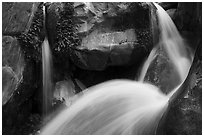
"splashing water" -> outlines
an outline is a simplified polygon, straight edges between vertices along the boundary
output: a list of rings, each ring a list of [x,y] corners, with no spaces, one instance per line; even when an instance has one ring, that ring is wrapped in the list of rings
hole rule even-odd
[[[158,88],[150,84],[126,80],[114,80],[97,85],[88,89],[84,91],[84,95],[77,100],[70,108],[64,110],[55,118],[43,128],[41,134],[156,134],[157,128],[161,118],[167,109],[169,104],[168,102],[171,96],[167,96],[162,93]],[[182,39],[175,26],[168,15],[159,5],[155,4],[158,10],[158,16],[160,25],[161,33],[161,37],[160,42],[164,47],[178,72],[180,76],[181,81],[183,81],[187,75],[190,67],[191,62],[187,58],[187,53]],[[153,59],[155,55],[156,47],[150,54],[150,56],[144,64],[143,70],[139,79],[141,81],[143,81],[147,70]]]
[[[46,37],[42,45],[42,54],[43,70],[43,115],[46,116],[47,116],[48,113],[50,108],[51,108],[52,102],[52,89],[51,72],[51,67],[52,69],[51,63],[52,65],[51,52],[49,46],[49,44],[47,39]]]

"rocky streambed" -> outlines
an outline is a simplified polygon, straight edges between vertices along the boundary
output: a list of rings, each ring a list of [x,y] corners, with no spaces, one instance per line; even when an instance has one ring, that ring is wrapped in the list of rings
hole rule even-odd
[[[154,45],[158,44],[159,32],[157,25],[156,10],[152,3],[145,3],[141,2],[133,3],[102,2],[84,3],[80,2],[64,3],[59,2],[55,3],[43,3],[3,2],[2,5],[2,103],[2,134],[39,134],[41,126],[43,125],[42,118],[42,60],[41,45],[46,35],[49,41],[53,58],[53,81],[55,89],[66,88],[61,86],[61,83],[65,83],[70,89],[72,96],[80,93],[83,89],[108,80],[115,79],[137,79],[138,74],[142,64],[150,52]],[[162,134],[201,134],[202,112],[202,48],[201,29],[202,25],[201,18],[201,3],[159,3],[164,5],[183,36],[189,44],[191,48],[199,47],[196,53],[196,60],[193,65],[195,68],[192,74],[192,79],[187,88],[184,96],[180,97],[171,107],[164,125],[162,128]],[[166,93],[170,90],[172,85],[165,86],[174,80],[174,76],[165,54],[161,49],[154,61],[151,65],[145,80],[158,86]],[[57,94],[53,100],[53,111],[57,109],[61,103],[66,108],[64,101],[59,98],[63,97],[66,98],[66,94]],[[46,6],[46,18],[43,17],[43,6]],[[42,25],[45,21],[45,26]]]

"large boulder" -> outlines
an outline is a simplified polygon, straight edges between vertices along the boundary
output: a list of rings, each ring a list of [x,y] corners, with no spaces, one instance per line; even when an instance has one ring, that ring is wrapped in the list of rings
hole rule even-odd
[[[158,3],[164,10],[175,9],[176,9],[178,5],[178,2],[160,2]]]
[[[51,42],[54,56],[57,57],[64,55],[71,54],[66,58],[70,58],[74,64],[83,69],[92,70],[103,70],[109,66],[122,66],[131,65],[145,57],[149,52],[153,46],[152,29],[150,21],[151,16],[150,11],[155,8],[151,4],[143,3],[125,3],[92,2],[78,3],[53,3],[47,6],[47,22],[48,34],[51,39],[54,38],[56,39]],[[66,61],[67,59],[63,59]]]
[[[84,93],[82,92],[81,91],[85,89],[85,87],[80,81],[75,79],[75,80],[70,79],[68,80],[60,81],[55,84],[54,95],[54,100],[57,100],[62,102],[68,107],[74,103],[77,99],[79,97]],[[79,94],[76,94],[77,93]]]
[[[24,130],[20,129],[25,123],[29,118],[32,112],[36,112],[36,106],[34,106],[34,97],[38,89],[41,85],[41,62],[40,64],[41,56],[41,43],[44,38],[43,21],[43,14],[42,9],[43,3],[17,3],[3,3],[3,7],[2,14],[4,16],[2,22],[3,26],[2,49],[2,62],[3,70],[2,68],[3,80],[3,89],[2,93],[3,97],[2,116],[3,117],[2,124],[2,134],[28,134],[28,132]]]
[[[178,7],[176,12],[175,23],[180,31],[189,31],[197,33],[199,33],[202,25],[202,3],[198,2],[188,2],[182,3],[178,3]]]
[[[16,88],[18,83],[22,80],[23,76],[23,72],[25,65],[24,57],[21,50],[20,45],[19,45],[17,40],[15,37],[7,36],[3,36],[2,41],[2,80],[2,101],[3,101],[2,104],[5,105],[8,100],[9,100]]]
[[[168,113],[166,115],[166,119],[163,125],[163,134],[167,134],[186,135],[201,135],[202,133],[202,63],[197,56],[195,60],[194,58],[194,62],[192,65],[192,70],[189,75],[190,75],[189,82],[186,84],[182,95],[178,97],[175,101],[170,104]]]
[[[163,93],[166,94],[167,94],[172,90],[179,84],[180,80],[179,76],[176,70],[175,69],[174,65],[172,61],[170,61],[169,57],[168,57],[166,52],[161,48],[160,48],[156,51],[156,55],[154,59],[151,63],[144,78],[144,81],[147,82],[151,83],[160,88]]]
[[[35,9],[34,3],[24,2],[17,3],[13,2],[3,2],[2,5],[2,12],[3,10],[2,16],[3,20],[2,25],[2,31],[3,35],[6,34],[18,34],[22,32],[28,31],[29,28],[31,24],[32,17],[35,12],[36,8]]]

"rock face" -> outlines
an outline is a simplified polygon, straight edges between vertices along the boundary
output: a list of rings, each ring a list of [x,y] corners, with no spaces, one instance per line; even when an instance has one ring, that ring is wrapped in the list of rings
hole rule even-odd
[[[18,83],[22,80],[23,76],[23,72],[25,63],[23,54],[16,38],[9,36],[3,36],[2,43],[2,65],[2,80],[3,78],[2,85],[2,102],[4,106],[6,103],[10,98],[14,91],[17,86]]]
[[[5,34],[10,34],[14,33],[15,34],[27,31],[30,25],[30,22],[34,12],[35,11],[31,9],[34,9],[33,3],[21,2],[23,3],[5,2],[3,2],[2,5],[2,10],[7,12],[3,12],[2,16],[3,20],[2,25],[2,33]]]
[[[34,94],[41,85],[40,75],[41,69],[41,65],[38,63],[41,59],[41,43],[44,38],[43,26],[42,3],[17,3],[3,3],[3,10],[2,14],[3,18],[2,25],[3,23],[3,28],[2,35],[3,33],[2,44],[2,61],[3,70],[2,68],[3,89],[2,93],[3,97],[2,99],[3,103],[2,110],[2,116],[3,118],[2,123],[3,127],[2,132],[4,134],[28,134],[25,130],[19,129],[28,120],[30,116],[32,111],[36,111],[36,108],[33,107],[34,102],[33,99]]]
[[[173,63],[169,60],[169,57],[168,57],[166,52],[161,48],[159,48],[156,55],[155,59],[152,62],[149,67],[146,75],[144,79],[144,81],[149,82],[160,88],[163,93],[166,94],[167,94],[177,86],[177,83],[179,83],[179,79],[180,79],[178,74],[174,67]]]
[[[102,2],[100,3],[96,2],[92,3],[88,2],[86,3],[73,3],[69,5],[69,6],[63,3],[53,3],[48,6],[48,25],[49,30],[48,34],[51,38],[58,37],[54,42],[52,39],[52,45],[54,50],[64,51],[67,49],[65,54],[71,54],[70,58],[74,64],[83,69],[92,70],[103,70],[109,66],[118,66],[131,65],[147,55],[153,45],[150,23],[150,14],[151,6],[145,3],[106,3]],[[63,24],[64,28],[60,33],[59,29],[58,24]],[[71,27],[73,32],[66,33],[65,30]],[[68,14],[70,16],[64,16],[64,12]],[[70,23],[66,24],[65,21],[69,22],[71,19]],[[59,43],[59,39],[64,42]],[[49,23],[52,19],[52,23]],[[57,34],[54,32],[59,32]]]
[[[164,122],[164,126],[163,128],[164,134],[188,135],[201,135],[202,133],[202,83],[202,72],[201,61],[199,60],[197,54],[196,57],[192,66],[193,70],[190,75],[191,75],[188,85],[185,88],[184,94],[182,96],[178,97],[176,101],[171,105],[169,109],[169,113],[166,116],[166,121]]]
[[[75,94],[77,93],[82,90],[82,89],[78,87],[78,88],[76,87],[80,81],[77,80],[73,80],[69,79],[69,80],[60,81],[55,84],[54,97],[57,100],[62,102],[68,107],[73,104],[76,99],[82,94],[83,94],[82,92],[79,94]],[[84,87],[84,85],[81,86]],[[77,83],[75,82],[77,81]]]
[[[202,30],[201,32],[202,24],[202,4],[198,2],[192,3],[187,2],[189,3],[179,3],[175,15],[175,23],[180,31],[184,34],[189,34],[189,37],[188,35],[184,35],[191,46],[192,49],[197,49],[195,55],[194,63],[193,63],[192,67],[194,68],[191,75],[191,79],[186,89],[184,96],[179,97],[174,103],[171,107],[168,114],[167,115],[167,119],[165,123],[164,124],[164,128],[165,134],[180,134],[201,135],[202,133],[202,77],[202,43],[201,45],[202,37]]]
[[[188,2],[184,3],[179,3],[178,6],[177,11],[175,16],[176,16],[175,22],[177,26],[180,31],[187,31],[196,32],[194,33],[200,32],[199,30],[201,29],[202,23],[202,4],[198,2]]]

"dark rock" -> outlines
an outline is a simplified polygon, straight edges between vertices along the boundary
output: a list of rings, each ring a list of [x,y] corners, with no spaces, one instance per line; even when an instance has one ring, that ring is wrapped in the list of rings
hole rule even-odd
[[[10,30],[9,26],[15,25],[18,27],[18,19],[21,19],[21,16],[24,17],[24,14],[17,16],[17,21],[9,22],[7,27],[9,31],[2,34],[8,34],[12,36],[3,36],[3,65],[6,68],[12,68],[3,70],[4,75],[3,78],[7,84],[12,84],[8,89],[4,88],[4,104],[2,108],[2,113],[3,121],[2,119],[3,130],[2,134],[24,134],[24,132],[18,129],[26,122],[30,115],[32,111],[37,108],[33,108],[33,99],[32,97],[39,86],[41,86],[41,64],[37,63],[41,57],[41,48],[40,46],[43,39],[44,39],[43,24],[42,4],[36,3],[10,3],[11,5],[12,16],[15,14],[15,11],[18,10],[17,15],[22,13],[27,9],[30,4],[33,8],[28,9],[32,11],[32,15],[27,22],[27,27],[25,28],[19,27],[21,28]],[[3,14],[11,14],[10,11],[6,11],[7,6],[6,2],[4,6]],[[10,78],[15,79],[13,82],[7,80]],[[19,9],[15,9],[17,5]],[[4,82],[4,86],[7,87],[7,86]],[[12,8],[13,4],[15,8]],[[12,71],[7,71],[11,69]],[[13,73],[9,73],[13,71]]]
[[[18,82],[17,80],[18,80],[15,74],[12,69],[13,68],[7,67],[3,67],[2,70],[2,105],[5,105],[7,102],[11,97],[16,87]]]
[[[164,123],[164,134],[188,135],[201,135],[202,133],[202,66],[202,62],[197,58],[194,62],[192,67],[194,68],[190,75],[191,75],[189,82],[188,82],[183,95],[178,97],[170,106],[168,113],[166,116],[166,120]]]
[[[50,41],[52,51],[54,58],[54,60],[59,60],[64,63],[69,60],[70,47],[74,47],[79,44],[79,40],[77,35],[75,31],[76,27],[76,26],[73,19],[74,10],[73,3],[52,3],[51,5],[47,6],[47,25],[48,37]]]
[[[173,21],[175,20],[175,17],[176,9],[168,9],[170,10],[166,10],[166,11]]]
[[[193,46],[197,47],[192,65],[187,77],[185,81],[182,85],[181,92],[177,96],[172,99],[175,101],[170,101],[169,107],[168,110],[160,123],[159,130],[159,134],[176,135],[198,135],[202,134],[202,83],[201,85],[202,79],[202,60],[201,62],[200,57],[199,52],[200,54],[199,48],[202,45],[198,42],[195,42],[195,39],[190,38],[189,44],[193,44]]]
[[[164,9],[166,10],[173,9],[177,8],[178,4],[178,2],[159,2],[158,4]]]
[[[200,2],[180,2],[182,3],[178,3],[178,7],[176,12],[175,23],[177,27],[180,31],[190,31],[196,33],[194,34],[201,33],[198,35],[201,35],[202,23],[202,3]]]
[[[3,36],[2,41],[2,66],[10,66],[16,74],[19,80],[22,74],[25,62],[24,60],[24,56],[22,52],[22,50],[16,37],[7,36]]]
[[[177,86],[180,81],[179,75],[178,74],[174,67],[173,63],[169,60],[169,57],[168,57],[166,52],[161,48],[160,47],[157,51],[155,58],[152,62],[149,67],[146,75],[144,79],[144,81],[149,82],[160,88],[163,93],[167,94],[173,89]]]
[[[40,77],[40,72],[41,69],[39,69],[40,65],[33,62],[29,62],[27,61],[24,68],[23,75],[22,79],[21,80],[16,87],[12,94],[12,95],[7,102],[2,108],[2,113],[3,121],[2,119],[3,134],[24,134],[18,128],[22,126],[26,121],[29,117],[32,111],[36,109],[37,108],[33,108],[33,100],[32,98],[37,89],[41,82]],[[39,75],[35,75],[38,74],[39,74]],[[9,129],[11,130],[6,130]]]
[[[73,71],[73,77],[74,77],[80,80],[86,87],[90,87],[95,85],[109,80],[118,79],[128,79],[135,80],[135,78],[137,74],[138,70],[138,66],[140,66],[142,62],[143,61],[140,61],[131,66],[113,66],[109,67],[102,71],[85,70],[78,67]]]
[[[2,97],[3,105],[5,105],[10,98],[17,87],[18,83],[22,80],[24,67],[25,65],[24,57],[22,54],[22,52],[17,40],[15,37],[7,36],[3,36],[2,41],[2,80]]]
[[[41,60],[41,45],[45,37],[45,31],[43,25],[44,21],[43,10],[43,3],[36,3],[34,4],[35,10],[33,14],[32,20],[30,24],[31,24],[28,30],[29,31],[24,32],[19,35],[18,34],[18,39],[24,54],[26,60],[33,59],[36,61],[36,62]]]
[[[2,26],[2,31],[3,35],[14,34],[18,34],[22,32],[28,31],[29,27],[30,27],[30,23],[32,19],[32,17],[35,11],[35,5],[34,3],[24,2],[4,2],[2,4],[2,19],[3,17]]]
[[[149,14],[151,9],[149,4],[143,3],[86,3],[52,3],[47,9],[48,24],[46,25],[50,28],[48,34],[52,38],[56,37],[56,39],[52,41],[53,55],[58,59],[60,55],[65,62],[71,58],[72,62],[81,68],[91,70],[103,70],[109,66],[118,66],[131,65],[135,63],[139,59],[138,57],[146,56],[152,47],[152,38],[149,19],[150,18]],[[52,23],[48,23],[52,20]]]
[[[69,80],[60,81],[55,84],[54,97],[57,100],[61,100],[59,101],[64,102],[64,105],[65,103],[68,108],[72,103],[73,105],[73,102],[77,100],[77,98],[83,93],[78,93],[82,91],[82,89],[77,89],[76,84],[79,83],[79,81],[77,80],[78,82],[76,83],[75,80],[73,80],[69,79]],[[76,91],[79,90],[81,91]],[[79,94],[76,94],[77,93]]]

